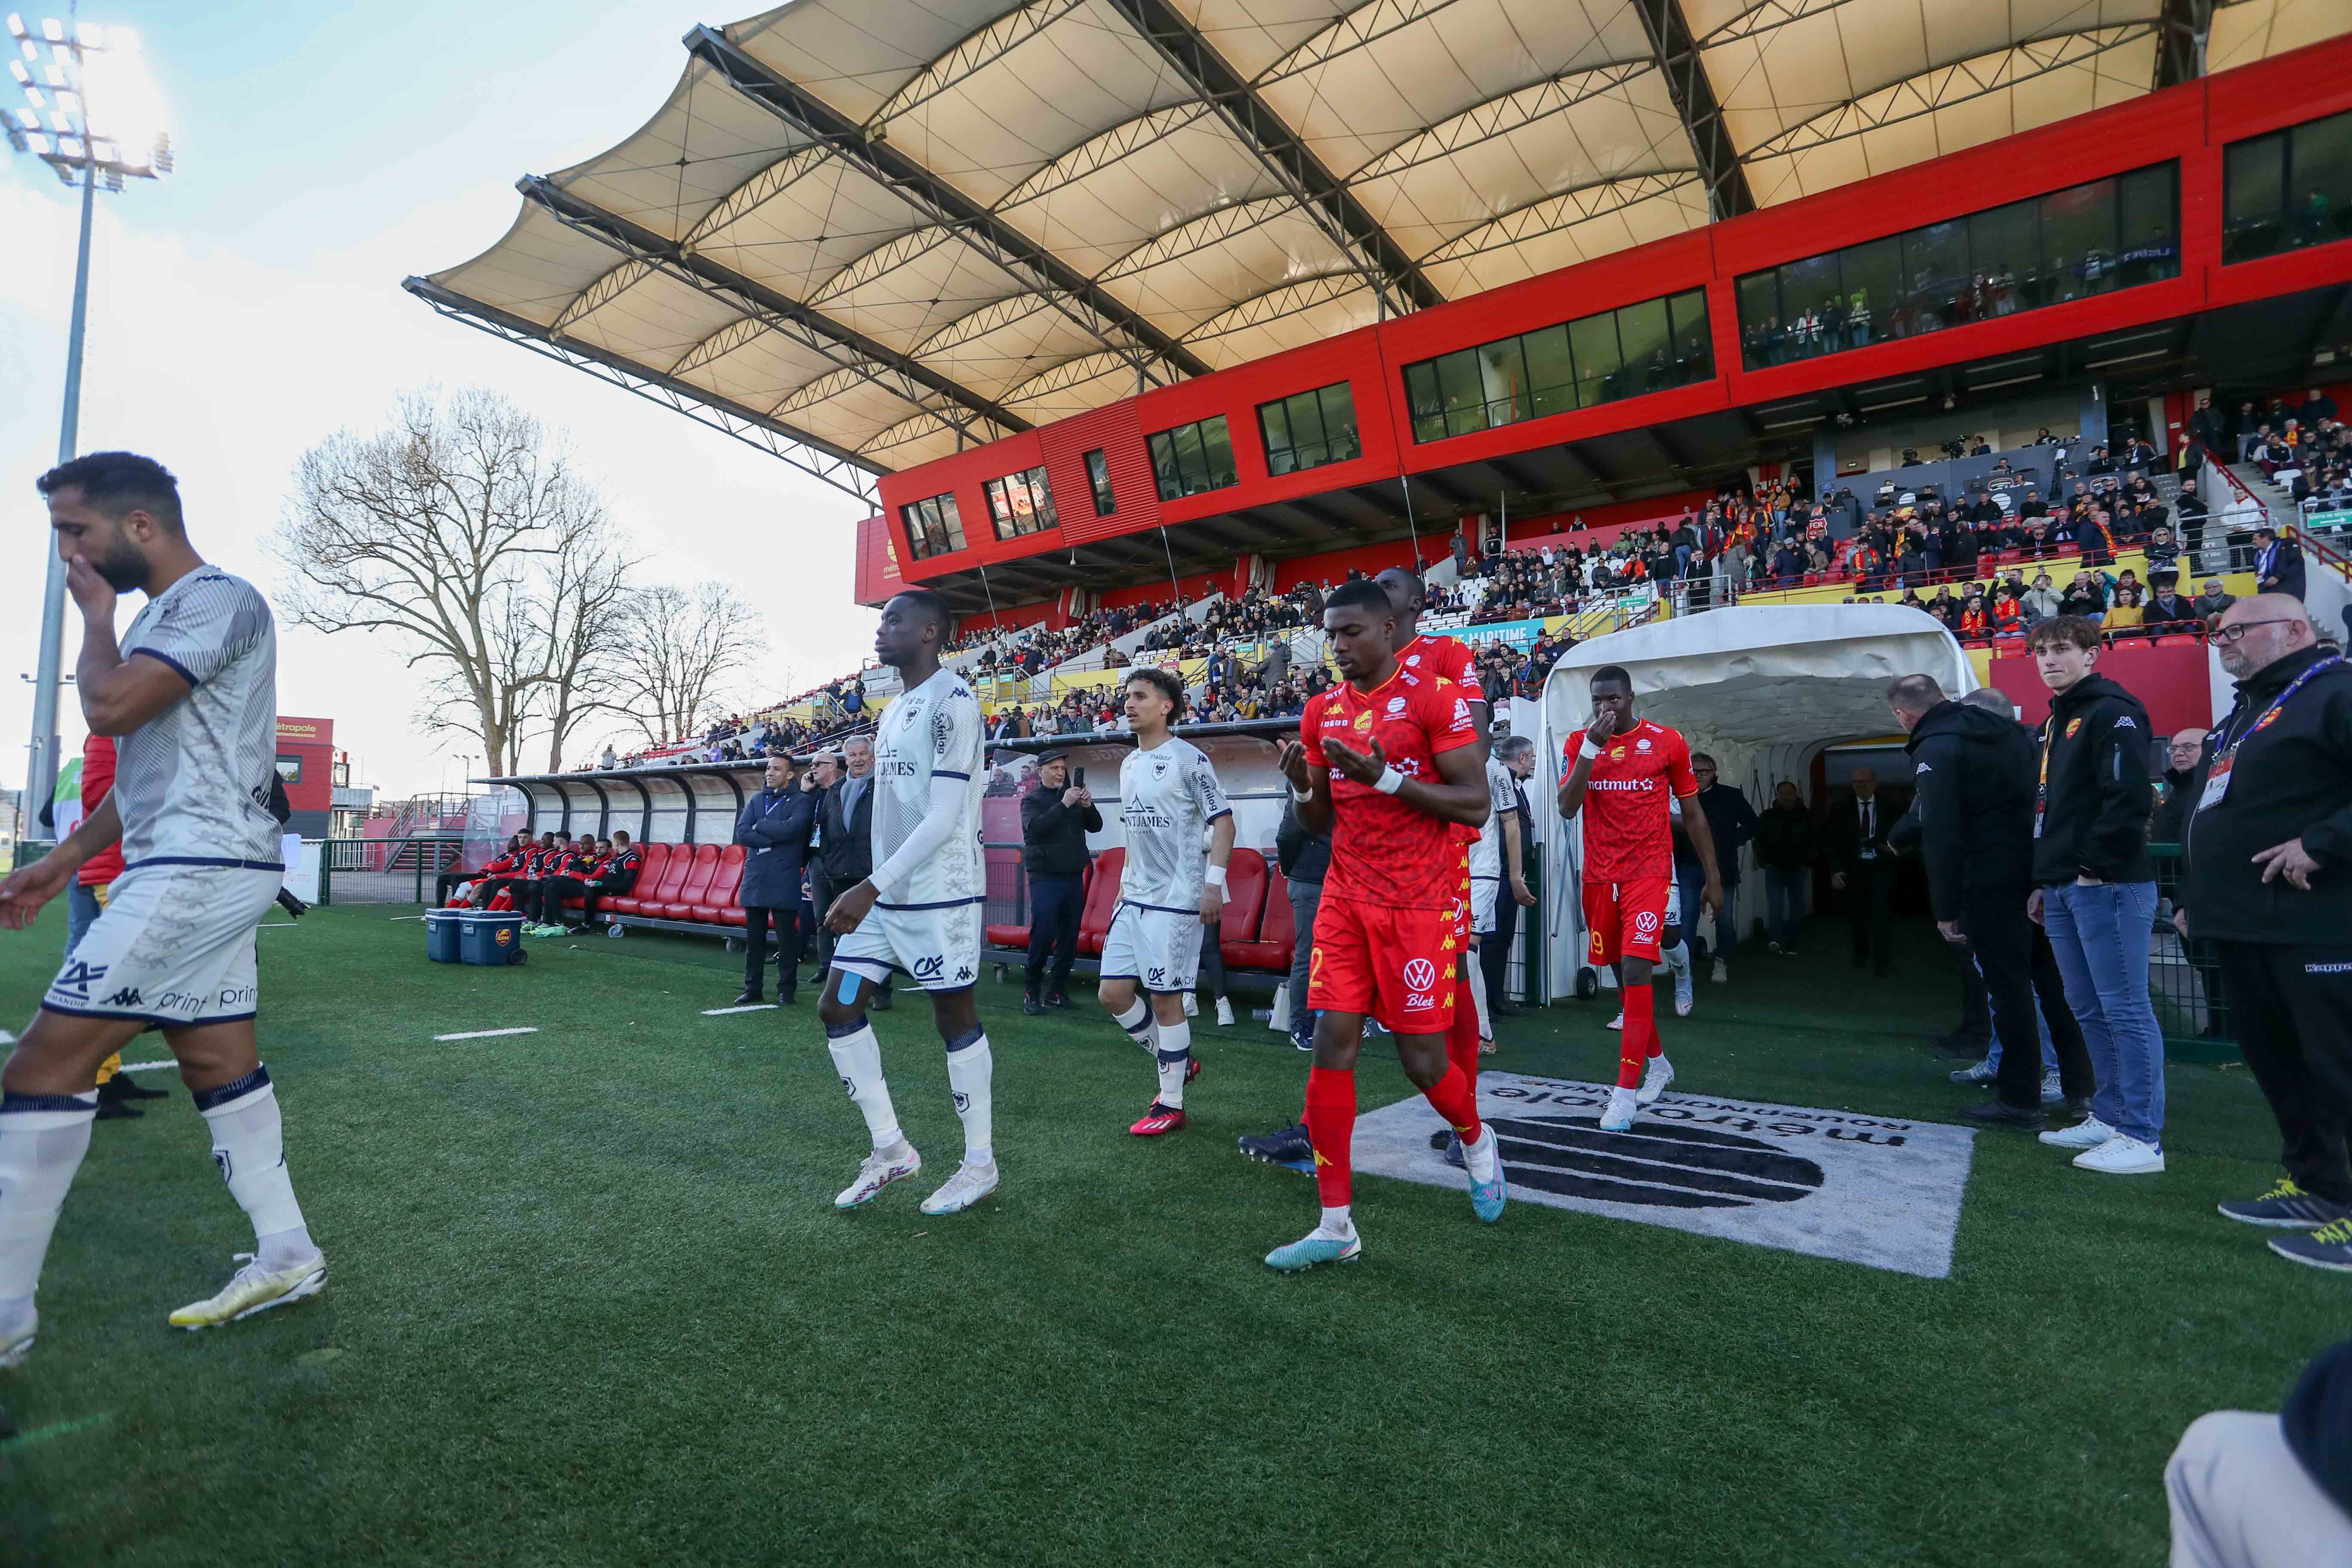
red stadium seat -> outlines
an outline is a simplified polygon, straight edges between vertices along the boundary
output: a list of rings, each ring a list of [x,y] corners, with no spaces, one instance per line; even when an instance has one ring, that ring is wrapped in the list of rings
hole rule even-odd
[[[730,844],[721,847],[710,882],[702,898],[694,902],[692,918],[712,923],[739,923],[726,921],[727,911],[740,912],[736,904],[746,853],[744,847]]]
[[[2010,549],[2000,552],[1997,560],[2003,564],[2014,563],[2022,561],[2024,552],[2020,549]]]
[[[693,907],[704,898],[717,866],[719,846],[713,844],[701,844],[693,847],[690,865],[675,894],[663,901],[657,912],[672,921],[694,919]]]
[[[668,865],[674,846],[665,843],[652,843],[644,846],[638,879],[632,893],[604,900],[602,907],[608,911],[619,913],[641,913],[647,896],[658,884]]]
[[[1220,942],[1220,951],[1229,966],[1286,973],[1292,962],[1296,929],[1286,880],[1276,865],[1265,863],[1263,915],[1255,940],[1224,939]]]
[[[1094,863],[1094,873],[1082,912],[1078,945],[1081,954],[1099,956],[1117,905],[1124,861],[1124,847],[1115,847],[1106,850]]]
[[[2009,634],[1995,637],[1991,645],[1996,652],[2007,655],[2013,655],[2024,652],[2028,646],[2027,637],[2016,634]]]
[[[1025,951],[1029,943],[1032,927],[1028,924],[998,923],[987,925],[984,930],[985,943],[992,947],[1016,949]],[[1082,886],[1090,891],[1095,868],[1090,863],[1081,874]],[[1082,894],[1082,910],[1085,898]]]
[[[2205,640],[2192,634],[2174,633],[2158,637],[2155,640],[2155,647],[2198,646]]]

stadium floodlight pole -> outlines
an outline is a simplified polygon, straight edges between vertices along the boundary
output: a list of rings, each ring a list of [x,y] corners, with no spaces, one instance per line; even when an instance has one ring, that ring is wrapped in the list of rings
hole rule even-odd
[[[132,130],[129,121],[144,107],[143,78],[130,67],[140,39],[131,28],[44,18],[36,27],[11,13],[5,25],[17,54],[8,66],[27,106],[0,110],[0,124],[13,151],[31,153],[50,165],[64,184],[80,187],[77,261],[69,328],[58,460],[61,465],[78,455],[79,399],[86,328],[95,194],[101,174],[110,192],[121,192],[127,177],[152,179],[173,170],[173,157],[167,136],[157,128],[146,156],[125,155],[126,138],[108,132]],[[24,801],[47,803],[53,796],[61,763],[58,713],[61,699],[65,587],[65,565],[44,534],[45,587]],[[116,121],[95,118],[89,109],[89,67],[91,56],[110,57],[123,68],[100,70],[101,97],[114,96]]]
[[[1400,479],[1407,509],[1409,531],[1412,539],[1415,573],[1419,574],[1423,569],[1422,561],[1419,551],[1417,526],[1411,493],[1409,474],[1401,474]]]

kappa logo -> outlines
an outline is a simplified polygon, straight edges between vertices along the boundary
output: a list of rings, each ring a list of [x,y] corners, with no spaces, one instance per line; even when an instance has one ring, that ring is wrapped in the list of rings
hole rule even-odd
[[[1403,966],[1402,976],[1409,988],[1413,991],[1425,992],[1433,989],[1436,977],[1435,966],[1427,959],[1417,957],[1411,960]]]
[[[1923,763],[1916,764],[1915,772],[1920,773],[1931,773],[1933,770],[1931,764]]]
[[[2137,729],[2136,721],[2127,714],[2117,718],[2112,727],[2113,730]]]
[[[910,968],[910,973],[917,982],[927,984],[940,978],[944,973],[944,959],[942,955],[928,955],[918,959]]]
[[[135,1008],[144,1005],[141,990],[134,986],[125,985],[105,998],[101,1005],[110,1007]]]
[[[108,965],[92,966],[79,960],[69,959],[55,983],[54,988],[77,992],[86,996],[90,988],[107,973]]]
[[[974,977],[974,972],[970,964],[960,965],[957,974],[957,980],[961,983],[971,983]]]

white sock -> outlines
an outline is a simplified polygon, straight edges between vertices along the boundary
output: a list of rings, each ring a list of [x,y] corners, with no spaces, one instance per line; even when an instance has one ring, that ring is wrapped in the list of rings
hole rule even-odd
[[[1465,1165],[1472,1180],[1481,1183],[1491,1182],[1496,1176],[1499,1159],[1499,1137],[1491,1124],[1483,1127],[1480,1140],[1464,1144]]]
[[[864,1114],[876,1152],[893,1150],[904,1142],[882,1071],[877,1039],[869,1023],[862,1019],[855,1024],[828,1027],[829,1048],[844,1088]]]
[[[1159,1032],[1158,1064],[1159,1102],[1171,1109],[1181,1109],[1183,1104],[1183,1092],[1191,1058],[1189,1023],[1180,1022],[1173,1025],[1160,1025]]]
[[[98,1100],[95,1090],[76,1096],[8,1095],[0,1098],[0,1327],[15,1328],[29,1319],[44,1256],[68,1191],[89,1145]]]
[[[1475,949],[1467,958],[1467,984],[1470,990],[1477,1019],[1478,1035],[1482,1041],[1494,1038],[1486,993],[1483,978],[1483,970]]]
[[[1321,1210],[1321,1222],[1318,1228],[1318,1233],[1335,1239],[1347,1239],[1355,1236],[1350,1205],[1342,1205],[1335,1207],[1325,1206]]]
[[[1687,973],[1691,963],[1690,952],[1686,942],[1679,942],[1671,948],[1666,950],[1663,955],[1671,971],[1677,974]]]
[[[282,1268],[317,1256],[294,1194],[283,1155],[281,1115],[266,1066],[257,1066],[252,1074],[195,1095],[196,1104],[211,1132],[214,1156],[230,1191],[255,1226],[258,1261],[267,1268]]]
[[[1147,1054],[1156,1054],[1158,1048],[1156,1026],[1148,999],[1139,997],[1127,1011],[1114,1016],[1117,1022]]]
[[[985,1032],[977,1026],[957,1039],[947,1042],[948,1069],[953,1100],[964,1127],[967,1146],[964,1160],[970,1165],[993,1164],[992,1140],[992,1058]]]

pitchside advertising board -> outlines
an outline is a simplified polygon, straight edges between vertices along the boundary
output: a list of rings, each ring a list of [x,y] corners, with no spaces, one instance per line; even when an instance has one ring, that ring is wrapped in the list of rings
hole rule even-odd
[[[1490,1072],[1479,1076],[1479,1110],[1499,1134],[1512,1200],[1598,1214],[1929,1278],[1947,1278],[1973,1144],[1972,1129],[1701,1094],[1667,1092],[1624,1133],[1603,1133],[1597,1127],[1610,1085]],[[1431,1146],[1445,1126],[1425,1099],[1416,1095],[1359,1118],[1352,1162],[1356,1172],[1456,1188],[1465,1178]]]

